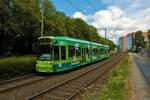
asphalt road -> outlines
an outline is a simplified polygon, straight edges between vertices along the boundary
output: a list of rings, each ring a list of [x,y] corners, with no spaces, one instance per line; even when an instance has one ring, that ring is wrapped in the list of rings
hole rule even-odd
[[[145,78],[149,86],[150,86],[150,57],[149,59],[139,55],[140,54],[133,54],[133,57],[136,64],[141,72]]]

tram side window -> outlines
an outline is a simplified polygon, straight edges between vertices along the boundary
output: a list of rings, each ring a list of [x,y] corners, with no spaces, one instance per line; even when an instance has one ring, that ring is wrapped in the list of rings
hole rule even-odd
[[[98,53],[98,49],[96,48],[95,48],[95,55],[96,57]]]
[[[99,55],[101,55],[101,48],[99,48]]]
[[[54,49],[54,60],[59,60],[59,46],[55,46]]]
[[[98,48],[98,52],[99,50],[98,54],[100,55],[101,53],[100,48]]]
[[[97,49],[97,55],[99,58],[99,56],[100,51],[98,47]]]
[[[106,49],[104,49],[104,54],[106,54]]]
[[[108,53],[108,49],[106,49],[106,53]]]
[[[104,49],[102,49],[102,54],[104,54]]]
[[[97,49],[93,48],[93,54],[95,57],[96,50]]]
[[[97,56],[97,48],[95,48],[95,56]]]
[[[103,49],[100,49],[100,53],[103,54]]]
[[[102,54],[104,54],[104,49],[102,49]]]
[[[98,57],[99,53],[99,48],[97,48],[97,53],[96,53]]]
[[[75,51],[77,52],[77,56],[80,57],[81,55],[80,47]]]
[[[92,52],[92,56],[94,56],[94,51],[95,51],[93,47]]]
[[[73,46],[69,46],[69,57],[71,57],[75,56],[75,48]]]
[[[92,48],[92,56],[94,56],[94,48]]]
[[[90,51],[87,47],[86,50],[87,57],[91,56],[90,55]]]
[[[61,58],[62,60],[66,59],[66,47],[65,46],[61,46]]]

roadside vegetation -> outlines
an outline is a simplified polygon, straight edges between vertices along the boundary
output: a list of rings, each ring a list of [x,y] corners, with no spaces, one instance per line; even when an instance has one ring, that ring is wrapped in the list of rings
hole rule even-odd
[[[11,57],[0,59],[0,79],[8,79],[14,77],[23,75],[28,74],[34,73],[35,71],[35,65],[36,57],[34,56],[29,55],[27,56],[19,56]]]
[[[125,93],[126,95],[125,88],[125,80],[128,69],[128,56],[124,57],[126,58],[123,58],[122,62],[118,65],[117,66],[115,70],[113,71],[112,75],[108,80],[104,86],[102,90],[102,94],[98,97],[98,100],[124,100],[125,98]]]
[[[5,78],[14,77],[20,75],[22,75],[33,72],[35,67],[35,59],[37,59],[33,56],[28,56],[12,57],[10,56],[19,55],[27,55],[31,54],[32,55],[36,54],[37,50],[37,38],[40,37],[41,33],[41,7],[42,1],[43,1],[44,6],[43,11],[44,9],[44,16],[43,14],[44,24],[43,35],[46,36],[65,36],[82,39],[96,42],[109,45],[112,50],[115,46],[113,42],[98,35],[96,28],[90,25],[83,20],[81,19],[75,18],[71,18],[65,15],[64,13],[57,11],[51,0],[6,0],[0,0],[0,51],[0,79]]]
[[[57,11],[51,0],[5,0],[0,0],[0,49],[0,57],[2,56],[3,57],[13,55],[35,54],[36,51],[37,39],[40,35],[41,30],[41,7],[42,1],[44,2],[44,16],[43,14],[44,24],[43,35],[46,36],[65,36],[82,39],[86,40],[90,40],[96,42],[105,44],[109,45],[111,49],[115,46],[113,42],[98,35],[96,28],[88,24],[84,21],[81,19],[76,18],[71,18],[67,16],[62,12]]]

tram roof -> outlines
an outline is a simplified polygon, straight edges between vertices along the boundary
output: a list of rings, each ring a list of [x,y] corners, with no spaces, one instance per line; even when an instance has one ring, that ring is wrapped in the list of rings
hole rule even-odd
[[[46,36],[42,37],[39,37],[39,39],[44,38],[48,38],[54,40],[59,40],[68,41],[77,42],[89,44],[90,43],[90,41],[83,40],[74,38],[67,37],[63,36],[59,37],[60,36],[56,37],[58,36]],[[108,48],[110,47],[107,45],[100,44],[95,42],[91,42],[91,43],[91,44],[99,46],[102,46]]]

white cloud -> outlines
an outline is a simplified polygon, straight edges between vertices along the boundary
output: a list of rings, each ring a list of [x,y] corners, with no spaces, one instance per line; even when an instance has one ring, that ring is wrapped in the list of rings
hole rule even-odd
[[[127,34],[131,32],[140,30],[145,31],[149,28],[150,28],[150,7],[144,6],[139,4],[140,1],[141,3],[141,0],[134,0],[134,4],[133,4],[128,7],[128,9],[123,9],[117,6],[108,6],[107,9],[103,10],[100,10],[96,12],[92,15],[85,15],[80,12],[76,12],[73,16],[75,18],[80,18],[86,21],[91,25],[95,26],[99,30],[98,32],[102,34],[99,35],[102,35],[104,38],[104,31],[100,31],[100,30],[100,29],[107,28],[111,30],[115,30],[115,32],[109,32],[107,30],[107,37],[112,40],[116,39],[116,37],[123,36],[121,35],[125,33]],[[89,22],[90,18],[92,21]]]
[[[136,29],[136,24],[135,26],[136,20],[127,15],[127,13],[119,8],[115,6],[111,6],[110,8],[109,6],[107,10],[101,10],[97,12],[93,15],[93,19],[96,20],[91,24],[98,28],[106,28],[104,27],[118,30],[132,30]]]
[[[115,6],[109,6],[108,8],[109,12],[111,12],[114,19],[117,19],[123,17],[125,14],[126,13],[119,8]]]
[[[87,21],[87,16],[80,12],[76,12],[73,14],[73,18],[79,18],[85,20],[83,21]]]

